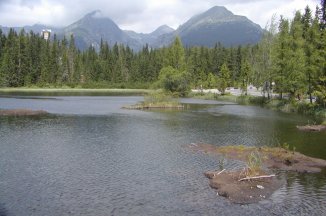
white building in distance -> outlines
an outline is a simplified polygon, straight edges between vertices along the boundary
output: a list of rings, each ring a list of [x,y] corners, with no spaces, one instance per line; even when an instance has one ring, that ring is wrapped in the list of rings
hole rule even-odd
[[[51,30],[52,29],[43,29],[41,33],[43,39],[48,40],[50,38]]]

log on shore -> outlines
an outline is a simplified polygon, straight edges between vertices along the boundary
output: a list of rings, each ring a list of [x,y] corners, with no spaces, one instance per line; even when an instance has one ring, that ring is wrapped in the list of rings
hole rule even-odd
[[[304,126],[295,126],[301,131],[306,131],[317,132],[326,131],[326,125],[306,125]]]

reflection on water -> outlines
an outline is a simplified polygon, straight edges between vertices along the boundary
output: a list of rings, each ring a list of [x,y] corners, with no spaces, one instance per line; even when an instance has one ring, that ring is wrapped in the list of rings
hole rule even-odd
[[[119,109],[124,105],[133,104],[143,99],[139,97],[51,97],[43,100],[31,98],[0,98],[0,108],[20,108],[43,109],[55,115],[40,117],[0,117],[0,214],[11,215],[241,215],[323,215],[326,211],[326,172],[312,174],[279,173],[283,177],[287,176],[287,183],[269,199],[257,204],[247,205],[235,205],[215,193],[208,185],[208,181],[203,175],[204,171],[218,168],[218,158],[198,153],[194,153],[185,148],[185,144],[203,142],[219,145],[272,145],[285,142],[295,146],[299,151],[326,159],[325,134],[313,133],[301,133],[296,130],[295,125],[305,123],[310,119],[292,115],[283,114],[251,106],[241,106],[230,103],[209,101],[209,105],[205,105],[206,101],[184,99],[191,109],[183,111],[149,112]],[[226,169],[232,169],[243,166],[241,162],[227,160]]]

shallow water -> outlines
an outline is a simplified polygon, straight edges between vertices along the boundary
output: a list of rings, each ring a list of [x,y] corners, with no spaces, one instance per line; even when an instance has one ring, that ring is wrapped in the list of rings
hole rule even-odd
[[[183,99],[189,109],[182,111],[151,112],[119,109],[125,105],[130,105],[142,100],[142,97],[25,97],[12,98],[0,98],[0,109],[26,108],[46,110],[52,114],[41,117],[0,117],[0,215],[225,215],[326,215],[326,171],[316,174],[278,173],[282,177],[287,178],[285,185],[268,199],[257,204],[245,205],[232,204],[227,199],[217,196],[215,191],[210,188],[202,172],[218,168],[218,157],[190,151],[185,145],[198,142],[211,143],[218,146],[225,145],[268,145],[272,146],[286,142],[305,154],[326,159],[326,133],[308,133],[296,131],[295,125],[311,122],[309,118],[281,113],[252,106],[244,106],[223,102]],[[227,160],[226,169],[234,169],[244,166],[239,162]]]

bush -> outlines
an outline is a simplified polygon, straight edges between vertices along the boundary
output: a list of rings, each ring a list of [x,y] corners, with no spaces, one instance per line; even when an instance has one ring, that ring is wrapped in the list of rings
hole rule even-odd
[[[173,94],[184,97],[185,96],[190,92],[189,78],[189,74],[188,73],[184,71],[182,72],[170,66],[161,69],[159,76],[159,86],[163,88],[165,91],[170,92]]]

